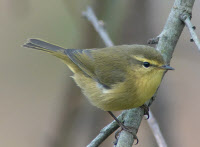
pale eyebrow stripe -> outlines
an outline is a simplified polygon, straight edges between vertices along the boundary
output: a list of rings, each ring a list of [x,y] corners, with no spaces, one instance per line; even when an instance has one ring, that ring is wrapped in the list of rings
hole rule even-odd
[[[154,60],[150,60],[145,58],[141,56],[142,57],[138,56],[131,55],[131,57],[132,57],[137,60],[141,62],[148,62],[153,66],[159,66],[159,63],[158,62]]]

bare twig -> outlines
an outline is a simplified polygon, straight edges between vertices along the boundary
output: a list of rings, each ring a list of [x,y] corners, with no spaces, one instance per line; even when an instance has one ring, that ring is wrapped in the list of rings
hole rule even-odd
[[[103,24],[99,22],[103,22],[101,21],[99,21],[95,15],[91,7],[88,7],[86,11],[82,12],[82,15],[86,17],[88,20],[89,21],[91,22],[95,29],[99,34],[103,40],[105,44],[105,45],[109,47],[109,46],[113,46],[113,43],[105,30]]]
[[[180,16],[181,19],[186,25],[189,30],[190,33],[193,41],[194,41],[197,46],[199,51],[200,51],[200,42],[197,36],[197,35],[194,30],[194,27],[191,22],[190,17],[189,15],[185,14],[184,14]]]
[[[158,124],[154,116],[151,111],[149,111],[150,119],[147,120],[150,127],[153,133],[157,143],[159,147],[167,147],[167,145],[163,136],[160,129]]]
[[[99,22],[94,13],[91,7],[88,7],[87,9],[83,14],[93,25],[96,30],[99,34],[104,42],[105,42],[106,46],[113,46],[113,44],[109,36],[105,30],[98,22]],[[100,144],[111,134],[119,127],[117,123],[113,123],[116,121],[114,121],[103,129],[102,130],[98,136],[87,146],[90,147],[94,147]],[[160,130],[159,131],[159,126],[157,122],[153,116],[151,112],[150,111],[151,116],[148,121],[150,128],[152,129],[156,127],[156,130],[152,130],[155,137],[159,146],[160,147],[167,147],[167,146],[163,137]],[[130,121],[129,119],[129,123],[135,124],[134,127],[139,128],[140,123],[142,119],[137,120],[134,114],[139,112],[135,109],[130,110],[133,111],[127,115],[125,116],[129,118],[135,118]],[[129,140],[130,144],[133,144],[132,135],[124,131],[125,132],[122,132],[121,136],[123,136],[123,138],[130,138]],[[118,146],[121,146],[123,142],[118,142]],[[140,114],[138,114],[143,116],[142,111],[139,111]],[[122,121],[121,115],[117,118],[120,118]],[[133,125],[127,124],[124,125],[131,126]],[[123,111],[122,114],[123,114],[127,111]],[[134,116],[135,117],[130,117],[130,116]],[[128,121],[124,122],[127,123],[127,122]]]
[[[191,13],[193,5],[195,0],[175,0],[174,4],[168,17],[168,19],[165,25],[163,30],[159,36],[159,41],[157,46],[157,50],[159,50],[163,56],[167,64],[169,64],[173,53],[179,38],[185,25],[183,23],[180,19],[180,15],[184,13],[184,12],[188,12]]]

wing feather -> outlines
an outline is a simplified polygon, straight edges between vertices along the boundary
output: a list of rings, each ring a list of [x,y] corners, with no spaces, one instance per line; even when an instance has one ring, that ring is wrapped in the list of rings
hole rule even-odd
[[[98,49],[67,49],[63,52],[70,58],[72,62],[78,66],[84,73],[84,74],[88,76],[100,84],[103,88],[110,89],[112,85],[123,81],[125,80],[125,71],[123,65],[118,61],[110,55],[108,50],[108,54],[103,53],[102,55],[101,52],[103,52]],[[100,55],[101,57],[98,56]]]

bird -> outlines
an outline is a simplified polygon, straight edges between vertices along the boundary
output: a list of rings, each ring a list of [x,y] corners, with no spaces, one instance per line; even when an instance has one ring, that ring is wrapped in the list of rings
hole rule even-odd
[[[69,68],[74,74],[72,77],[76,83],[81,89],[84,94],[91,104],[103,110],[108,112],[118,123],[123,129],[129,131],[128,127],[124,126],[114,115],[111,111],[116,111],[125,110],[138,107],[145,106],[148,112],[148,107],[144,105],[146,101],[152,98],[160,84],[164,73],[168,70],[173,70],[175,69],[166,64],[161,53],[154,48],[149,46],[133,44],[134,45],[121,45],[102,48],[84,49],[66,49],[39,39],[30,39],[22,46],[29,48],[40,50],[51,54],[57,57],[63,61]]]

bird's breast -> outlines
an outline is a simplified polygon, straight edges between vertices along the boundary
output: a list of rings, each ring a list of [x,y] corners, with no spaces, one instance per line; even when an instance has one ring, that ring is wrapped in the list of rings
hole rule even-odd
[[[138,86],[137,85],[138,105],[142,106],[140,105],[142,105],[154,95],[156,91],[160,84],[163,74],[163,72],[159,72],[155,73],[152,73],[139,79],[138,78],[136,83]]]

